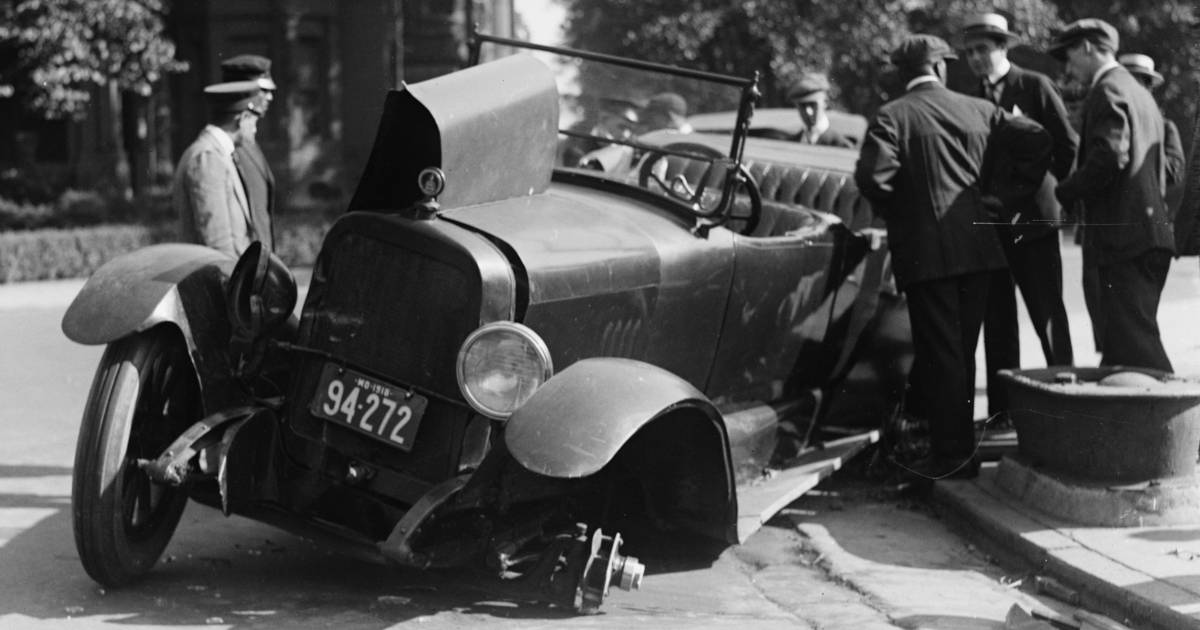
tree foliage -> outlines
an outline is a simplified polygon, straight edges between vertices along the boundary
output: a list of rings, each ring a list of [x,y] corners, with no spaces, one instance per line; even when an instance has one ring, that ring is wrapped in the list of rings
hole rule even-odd
[[[1035,67],[1057,71],[1060,66],[1038,53],[1048,42],[1054,28],[1079,17],[1101,17],[1121,30],[1124,51],[1143,52],[1158,60],[1168,81],[1160,96],[1167,114],[1183,124],[1191,120],[1196,100],[1196,82],[1200,74],[1200,53],[1193,45],[1193,33],[1189,26],[1198,16],[1190,0],[1166,0],[1151,3],[1132,0],[784,0],[672,0],[650,3],[639,0],[565,0],[569,12],[565,34],[571,46],[744,76],[760,72],[764,106],[780,106],[787,87],[802,71],[828,72],[834,87],[830,96],[844,109],[869,115],[879,106],[881,89],[886,85],[886,62],[889,51],[908,33],[938,34],[954,44],[963,16],[995,9],[1010,16],[1011,27],[1023,36],[1022,62],[1032,60]]]
[[[20,65],[16,78],[24,78],[23,92],[34,109],[51,118],[80,118],[87,113],[95,87],[114,85],[119,89],[146,95],[165,74],[187,70],[187,64],[175,59],[175,45],[164,33],[163,0],[21,0],[4,8],[0,23],[0,40],[16,48]]]

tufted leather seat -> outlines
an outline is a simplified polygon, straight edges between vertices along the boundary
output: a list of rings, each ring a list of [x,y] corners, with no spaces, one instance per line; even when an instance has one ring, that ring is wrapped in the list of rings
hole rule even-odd
[[[752,236],[759,237],[778,236],[819,222],[810,212],[816,210],[837,216],[850,230],[859,230],[875,223],[868,201],[859,194],[851,173],[805,165],[747,158],[744,163],[757,184],[763,199],[763,215]],[[708,167],[707,161],[670,155],[667,159],[666,180],[682,175],[693,187]],[[710,189],[720,184],[721,168],[714,168],[708,175]]]

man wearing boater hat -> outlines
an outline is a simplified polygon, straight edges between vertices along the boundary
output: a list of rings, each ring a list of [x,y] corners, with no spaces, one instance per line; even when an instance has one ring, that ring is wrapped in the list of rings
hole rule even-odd
[[[1079,140],[1070,123],[1068,112],[1056,87],[1046,75],[1017,66],[1008,60],[1008,48],[1021,38],[1010,30],[1007,18],[994,12],[968,17],[960,33],[967,63],[979,81],[966,93],[986,99],[1011,113],[1027,116],[1042,125],[1051,136],[1053,144],[1050,172],[1040,192],[1003,209],[997,226],[1010,268],[993,274],[984,331],[989,417],[1004,419],[1008,409],[1006,388],[996,373],[1002,369],[1020,368],[1019,338],[1015,286],[1019,288],[1048,366],[1072,365],[1074,360],[1067,313],[1063,300],[1062,263],[1058,225],[1061,221],[1060,207],[1053,195],[1054,183],[1070,174]]]
[[[1172,186],[1182,181],[1186,158],[1178,128],[1173,121],[1164,117],[1164,147],[1167,171],[1167,185]],[[1164,78],[1155,68],[1155,61],[1150,57],[1143,54],[1130,53],[1120,55],[1117,60],[1152,93],[1165,82]]]
[[[253,240],[250,211],[246,193],[233,161],[236,141],[241,134],[245,119],[254,115],[249,108],[259,92],[258,85],[250,80],[209,85],[204,91],[209,122],[196,139],[184,152],[177,166],[172,183],[173,206],[181,222],[181,235],[184,241],[205,245],[234,257],[240,256]]]
[[[1004,204],[1007,197],[1033,193],[1043,180],[1049,161],[1051,137],[1034,121],[1011,114],[986,101],[945,89],[946,59],[956,57],[946,41],[931,35],[913,35],[902,41],[890,56],[906,92],[880,108],[868,128],[855,169],[855,183],[885,222],[895,279],[905,293],[912,327],[914,355],[904,402],[904,415],[929,422],[930,456],[903,465],[924,477],[973,476],[978,472],[973,418],[975,350],[986,307],[991,274],[1007,265],[996,230],[979,226],[988,223],[988,209]],[[997,180],[1000,164],[1011,170]]]
[[[274,193],[275,181],[272,171],[260,146],[256,141],[257,121],[265,115],[274,97],[276,85],[270,75],[271,60],[258,55],[245,54],[229,58],[221,63],[222,80],[226,82],[251,81],[258,85],[258,91],[250,106],[250,110],[255,116],[245,119],[246,128],[239,138],[233,158],[249,199],[252,221],[252,240],[261,241],[268,251],[274,250],[272,219],[274,212]]]
[[[1088,88],[1082,107],[1082,135],[1076,170],[1056,187],[1056,195],[1067,209],[1078,203],[1082,207],[1083,267],[1096,267],[1099,291],[1099,327],[1102,344],[1101,365],[1123,365],[1173,371],[1162,343],[1156,319],[1160,298],[1175,248],[1172,220],[1165,198],[1166,162],[1163,154],[1164,122],[1151,93],[1115,59],[1120,37],[1109,23],[1092,18],[1072,22],[1056,35],[1048,53],[1066,63],[1067,72]]]

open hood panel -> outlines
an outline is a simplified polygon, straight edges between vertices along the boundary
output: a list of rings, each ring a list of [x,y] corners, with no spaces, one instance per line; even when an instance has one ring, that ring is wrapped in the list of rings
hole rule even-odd
[[[389,210],[405,208],[422,199],[417,176],[425,167],[440,167],[446,175],[446,187],[439,200],[443,207],[451,208],[534,194],[547,189],[555,160],[558,118],[558,96],[553,76],[547,65],[522,53],[388,92],[373,150],[348,210]]]

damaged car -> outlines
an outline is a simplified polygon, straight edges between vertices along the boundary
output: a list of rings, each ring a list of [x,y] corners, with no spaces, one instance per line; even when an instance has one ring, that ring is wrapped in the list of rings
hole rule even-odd
[[[294,531],[320,531],[373,549],[399,566],[483,568],[512,596],[585,612],[596,611],[611,587],[637,589],[646,566],[623,550],[626,523],[727,545],[741,543],[770,517],[879,436],[874,430],[828,430],[828,401],[860,357],[886,290],[886,249],[843,164],[814,153],[792,173],[742,155],[757,93],[756,79],[726,76],[476,34],[472,57],[489,61],[387,93],[373,150],[349,207],[326,234],[301,305],[295,275],[276,257],[255,243],[237,260],[195,244],[158,244],[110,261],[89,279],[64,316],[63,331],[77,343],[106,345],[82,418],[72,492],[75,540],[86,573],[105,587],[127,586],[150,571],[171,538],[188,500]],[[653,142],[594,134],[579,106],[588,91],[663,86],[688,96],[700,111],[738,110],[738,125],[726,136]],[[637,158],[631,169],[613,172],[558,164],[563,142],[626,143]]]

